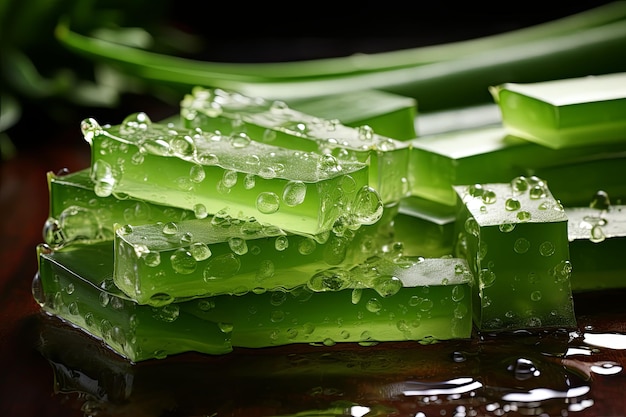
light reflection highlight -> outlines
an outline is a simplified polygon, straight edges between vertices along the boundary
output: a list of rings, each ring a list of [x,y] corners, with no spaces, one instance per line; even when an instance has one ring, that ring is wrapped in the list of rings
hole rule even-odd
[[[444,382],[433,384],[432,383],[426,384],[415,382],[408,382],[405,384],[415,388],[404,390],[402,391],[405,396],[418,396],[441,395],[449,395],[465,393],[481,388],[483,384],[468,377],[460,378],[454,379]]]
[[[604,333],[600,334],[592,333],[584,333],[584,342],[590,345],[612,349],[618,350],[622,350],[626,349],[626,335],[617,333]]]
[[[564,392],[554,390],[545,388],[541,388],[533,389],[527,392],[522,392],[510,393],[503,395],[502,399],[507,401],[518,402],[539,402],[552,399],[561,398],[575,398],[587,394],[590,390],[590,386],[581,386],[579,387],[572,388]]]

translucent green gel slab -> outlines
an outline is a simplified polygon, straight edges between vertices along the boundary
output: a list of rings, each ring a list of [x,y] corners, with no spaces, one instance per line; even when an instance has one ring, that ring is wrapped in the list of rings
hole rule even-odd
[[[114,240],[114,227],[116,223],[137,225],[142,224],[160,222],[174,222],[207,214],[195,213],[191,211],[162,205],[153,204],[147,201],[134,199],[123,195],[100,197],[94,192],[94,183],[90,178],[91,169],[85,169],[73,173],[61,174],[47,173],[49,192],[49,216],[44,225],[43,235],[45,243],[53,248],[59,248],[75,242],[86,243],[102,240]]]
[[[38,248],[39,271],[33,282],[33,295],[45,312],[59,317],[101,340],[114,351],[134,362],[167,356],[188,351],[196,351],[208,354],[223,354],[231,351],[230,334],[216,324],[202,320],[181,310],[177,304],[160,308],[141,306],[129,299],[115,287],[111,278],[113,269],[113,242],[101,242],[88,245],[74,245],[60,251],[51,252],[42,246]]]
[[[470,337],[472,332],[471,293],[472,276],[465,261],[460,259],[429,259],[405,257],[394,258],[374,257],[350,270],[327,275],[314,288],[310,285],[289,291],[276,291],[240,296],[221,296],[191,301],[180,308],[206,320],[222,323],[231,329],[233,346],[260,347],[300,343],[332,345],[341,342],[358,342],[364,344],[386,341],[421,340],[430,341]],[[336,285],[346,280],[343,274],[350,274],[350,286]]]
[[[556,149],[593,144],[626,141],[626,73],[609,74],[523,84],[507,83],[490,88],[491,94],[500,108],[504,126],[512,134],[548,147]]]
[[[492,331],[543,328],[569,328],[576,325],[570,281],[572,266],[569,253],[567,223],[567,217],[561,205],[553,196],[545,183],[537,178],[529,180],[522,177],[507,183],[477,184],[469,186],[454,186],[458,196],[458,213],[455,231],[455,256],[466,258],[477,281],[474,287],[474,317],[476,326],[482,331]]]
[[[572,268],[571,285],[574,292],[626,287],[626,269],[624,265],[624,255],[626,251],[626,205],[606,205],[601,208],[589,207],[572,207],[564,208],[568,218],[568,230],[570,253]]]
[[[248,97],[218,89],[206,89],[197,87],[181,101],[181,117],[185,127],[220,131],[227,134],[244,133],[254,140],[295,150],[325,154],[330,154],[341,160],[365,162],[369,164],[369,183],[380,195],[384,203],[394,203],[408,194],[409,189],[407,179],[408,173],[409,143],[379,135],[369,126],[365,125],[358,128],[350,127],[342,124],[336,119],[329,120],[299,112],[280,102]]]
[[[409,180],[412,195],[450,206],[456,205],[456,194],[452,188],[456,185],[468,185],[476,183],[503,183],[519,175],[529,176],[541,173],[541,177],[550,184],[551,192],[564,204],[571,204],[582,199],[587,201],[605,180],[602,176],[591,172],[582,179],[573,181],[570,173],[582,158],[605,159],[608,153],[626,152],[626,142],[606,145],[592,145],[556,150],[509,135],[503,125],[490,125],[481,127],[422,137],[411,141]]]
[[[369,186],[368,164],[342,161],[332,156],[291,150],[253,141],[244,135],[224,136],[195,129],[191,130],[152,122],[143,112],[128,116],[119,126],[101,126],[93,119],[84,120],[81,126],[86,140],[90,143],[92,151],[92,177],[96,183],[94,189],[97,195],[105,197],[115,193],[124,194],[137,199],[210,214],[222,213],[235,218],[253,218],[264,224],[270,224],[289,232],[312,235],[328,232],[338,221],[350,228],[373,223],[380,218],[383,206],[379,194]]]
[[[287,290],[314,282],[332,271],[354,265],[381,251],[391,241],[392,235],[391,231],[394,208],[390,207],[376,225],[364,225],[356,231],[351,230],[342,234],[329,233],[323,241],[307,236],[288,234],[273,226],[264,226],[256,222],[225,218],[199,219],[117,228],[115,236],[115,253],[114,282],[124,293],[141,304],[159,306],[186,299],[224,294],[241,294],[280,289]]]
[[[337,119],[344,125],[357,128],[365,125],[370,126],[377,134],[400,140],[408,140],[416,137],[416,126],[415,119],[417,115],[417,101],[413,98],[378,90],[360,90],[357,91],[312,98],[289,102],[289,107],[300,112],[328,120]]]

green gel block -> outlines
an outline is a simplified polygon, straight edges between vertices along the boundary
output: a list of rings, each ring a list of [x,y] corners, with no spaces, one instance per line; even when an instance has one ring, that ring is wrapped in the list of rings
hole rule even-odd
[[[469,185],[477,183],[504,183],[517,176],[529,176],[544,173],[541,177],[550,184],[552,193],[564,204],[583,198],[586,200],[590,198],[589,190],[604,180],[600,175],[590,175],[579,181],[572,181],[570,176],[566,180],[562,172],[567,172],[570,166],[574,166],[580,158],[587,158],[594,154],[599,158],[607,153],[622,152],[626,151],[626,142],[606,145],[592,145],[556,150],[509,135],[503,125],[489,125],[481,127],[421,137],[411,141],[409,180],[411,195],[431,200],[444,205],[455,206],[457,197],[452,187],[456,185]]]
[[[118,354],[134,362],[150,359],[159,359],[171,355],[188,351],[195,351],[208,354],[223,354],[231,351],[230,334],[216,324],[202,320],[182,310],[178,304],[157,308],[139,305],[127,297],[116,288],[111,278],[113,270],[113,245],[111,241],[84,245],[71,246],[59,251],[50,251],[42,246],[38,247],[39,270],[33,282],[33,294],[43,311],[60,318],[104,342],[106,346]]]
[[[474,314],[476,327],[482,331],[493,331],[544,328],[570,328],[576,326],[570,280],[572,266],[569,255],[567,217],[561,205],[553,196],[545,183],[535,178],[532,182],[522,177],[507,183],[478,184],[467,186],[454,186],[458,196],[458,212],[455,230],[455,242],[454,255],[466,259],[476,279],[474,290]]]
[[[369,183],[380,195],[385,204],[395,202],[408,194],[409,188],[407,180],[408,173],[409,143],[379,135],[371,127],[366,125],[356,128],[343,125],[336,119],[328,120],[297,111],[280,102],[248,97],[218,89],[206,89],[197,87],[181,101],[181,117],[185,127],[207,130],[218,130],[225,134],[244,133],[253,140],[294,150],[324,154],[330,154],[343,161],[357,161],[369,164]]]
[[[572,265],[571,285],[574,292],[602,290],[626,287],[626,269],[624,265],[624,254],[626,254],[626,205],[607,205],[602,208],[586,207],[566,207],[565,211],[568,217],[568,230],[570,253]]]
[[[311,237],[286,233],[274,226],[264,226],[256,222],[225,218],[195,219],[178,222],[118,227],[115,236],[115,263],[113,279],[118,288],[138,303],[159,306],[186,299],[224,294],[240,294],[280,289],[287,290],[303,285],[316,277],[319,271],[342,265],[353,265],[378,252],[390,241],[390,230],[394,208],[389,208],[387,214],[374,225],[366,226],[342,235],[330,233],[324,241],[317,241]]]
[[[94,191],[94,183],[90,178],[91,169],[85,169],[76,172],[59,175],[49,172],[47,176],[49,192],[49,216],[44,225],[43,231],[44,241],[48,246],[56,249],[75,242],[88,243],[103,240],[114,240],[114,225],[118,223],[135,225],[158,222],[174,222],[207,214],[155,204],[121,195],[110,195],[106,197],[98,197]]]
[[[379,194],[369,186],[368,165],[357,161],[340,161],[332,156],[291,150],[253,141],[244,135],[227,136],[195,129],[190,130],[152,122],[143,112],[128,116],[119,126],[101,126],[93,119],[85,119],[81,125],[85,138],[92,147],[92,164],[91,169],[96,195],[105,197],[117,193],[154,203],[213,214],[221,213],[236,218],[253,218],[264,224],[270,224],[289,232],[312,235],[328,232],[338,220],[348,228],[373,223],[380,218],[383,208]]]
[[[400,140],[408,140],[416,137],[416,126],[415,119],[417,115],[417,101],[413,98],[378,90],[360,90],[357,91],[299,100],[289,103],[289,107],[300,112],[328,120],[337,119],[344,125],[357,128],[365,125],[370,126],[377,134]]]
[[[290,291],[276,291],[240,296],[220,296],[196,300],[185,304],[184,309],[205,320],[227,324],[231,332],[233,346],[252,348],[300,343],[331,345],[342,342],[358,342],[366,345],[378,342],[411,340],[428,341],[469,338],[472,332],[471,293],[472,276],[465,261],[460,259],[430,259],[403,257],[394,258],[373,257],[367,261],[349,270],[330,269],[316,281]]]
[[[530,83],[507,83],[490,88],[491,93],[501,112],[503,124],[511,134],[550,148],[558,149],[599,143],[626,142],[626,73],[608,74]]]

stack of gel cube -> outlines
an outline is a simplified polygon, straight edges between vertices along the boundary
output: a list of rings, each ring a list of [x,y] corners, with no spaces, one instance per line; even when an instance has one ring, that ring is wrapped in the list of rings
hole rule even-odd
[[[92,119],[82,120],[81,131],[92,152],[91,165],[83,170],[63,175],[49,174],[50,215],[44,226],[44,242],[38,248],[39,270],[32,289],[43,310],[102,340],[112,350],[134,362],[191,351],[221,355],[238,348],[256,348],[301,343],[330,346],[342,342],[369,345],[387,341],[435,341],[472,336],[472,275],[466,260],[449,256],[435,258],[407,255],[390,232],[399,201],[408,194],[408,143],[379,135],[366,125],[352,128],[335,120],[320,119],[278,103],[244,97],[235,93],[197,88],[181,102],[181,117],[155,123],[146,113],[134,113],[115,126]]]
[[[304,344],[326,346],[352,342],[365,346],[392,341],[429,342],[472,337],[472,333],[575,328],[573,292],[622,286],[623,267],[616,262],[626,243],[626,225],[619,205],[609,199],[626,197],[624,162],[626,146],[626,73],[523,85],[505,84],[490,89],[502,119],[460,129],[452,125],[447,131],[421,136],[415,133],[416,103],[388,106],[394,95],[371,91],[292,103],[266,100],[229,91],[197,87],[181,99],[179,115],[157,123],[139,111],[114,126],[85,118],[80,128],[93,153],[89,168],[64,175],[49,174],[50,216],[44,227],[44,242],[38,248],[39,272],[33,283],[34,294],[42,309],[98,338],[117,353],[135,362],[191,351],[215,355],[242,349]],[[349,108],[362,109],[364,99],[375,112],[351,114]],[[342,120],[332,117],[335,108]]]

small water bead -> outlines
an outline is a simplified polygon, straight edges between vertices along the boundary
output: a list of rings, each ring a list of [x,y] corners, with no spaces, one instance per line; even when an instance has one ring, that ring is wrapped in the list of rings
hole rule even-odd
[[[351,300],[352,304],[356,305],[357,304],[360,302],[362,296],[362,292],[363,292],[361,288],[354,288],[351,293]]]
[[[251,142],[251,138],[246,134],[242,132],[240,132],[230,137],[230,144],[235,148],[244,148],[248,146]]]
[[[503,223],[498,226],[500,231],[504,233],[508,233],[512,232],[515,228],[515,224],[513,223]]]
[[[540,371],[532,360],[524,358],[517,358],[514,363],[507,366],[507,371],[508,371],[514,374],[515,379],[522,381],[530,379],[534,377],[538,377],[541,373]]]
[[[526,211],[519,211],[516,216],[519,221],[522,222],[526,222],[530,221],[532,216],[530,212]]]
[[[530,246],[530,242],[528,239],[524,238],[519,238],[515,241],[514,246],[514,251],[519,254],[523,254],[525,253],[529,250]]]
[[[105,292],[101,292],[99,295],[99,302],[102,307],[107,307],[110,301],[110,296],[109,294]]]
[[[553,243],[549,241],[542,242],[539,248],[539,251],[541,255],[547,257],[552,256],[555,252],[555,247]]]
[[[149,251],[142,256],[144,261],[145,265],[150,267],[154,267],[158,266],[161,262],[161,257],[159,252],[155,252]]]
[[[270,128],[264,130],[262,137],[262,141],[267,143],[271,143],[275,140],[277,136],[277,132],[274,130]]]
[[[103,130],[99,123],[93,118],[87,118],[82,120],[80,126],[81,132],[84,138],[90,145],[93,141],[94,136],[100,134]]]
[[[375,135],[374,136],[374,131],[371,126],[367,125],[362,125],[357,128],[358,136],[359,140],[369,142],[373,140]]]
[[[468,186],[468,187],[467,191],[470,196],[475,198],[477,197],[481,197],[485,191],[482,185],[480,184],[475,184]]]
[[[207,264],[203,272],[203,279],[207,282],[217,279],[222,279],[231,277],[238,273],[241,267],[241,262],[239,258],[233,254],[225,254],[213,257],[212,257]]]
[[[153,294],[150,298],[150,304],[154,306],[163,306],[171,303],[174,301],[174,297],[169,294],[163,293],[155,293],[157,294]]]
[[[552,269],[551,273],[557,283],[567,282],[570,278],[572,270],[572,263],[568,260],[563,260]]]
[[[276,237],[274,246],[277,251],[283,251],[287,249],[289,245],[289,241],[287,236],[279,236],[277,237]]]
[[[547,190],[545,185],[543,184],[537,184],[539,185],[534,185],[530,188],[529,193],[529,197],[534,200],[539,200],[537,199],[545,198],[547,195]]]
[[[182,248],[175,251],[170,257],[172,268],[177,273],[186,275],[192,273],[196,270],[197,266],[197,262],[189,251]]]
[[[197,164],[193,164],[190,169],[189,176],[190,180],[195,183],[199,183],[203,181],[206,177],[206,174],[204,170],[203,166]]]
[[[459,285],[455,285],[452,289],[452,300],[455,302],[459,302],[463,300],[465,296],[465,291],[464,287]]]
[[[303,203],[305,199],[306,195],[307,187],[305,183],[301,181],[289,181],[285,186],[283,190],[283,201],[286,205],[290,207],[294,207]]]
[[[125,117],[120,126],[120,133],[127,135],[136,134],[140,133],[149,129],[152,124],[152,122],[148,115],[144,112],[137,112],[127,115],[129,116]]]
[[[381,197],[372,187],[364,186],[358,191],[353,203],[352,201],[351,211],[355,218],[354,220],[358,223],[367,225],[376,223],[382,216],[384,207]]]
[[[152,314],[155,319],[170,323],[176,321],[180,314],[180,310],[178,305],[174,303],[169,304],[162,307],[152,308],[153,314]]]
[[[492,271],[488,269],[482,269],[479,274],[479,280],[482,287],[482,288],[486,288],[492,286],[495,282],[496,278],[496,274]]]
[[[190,245],[189,250],[193,258],[197,261],[202,261],[208,259],[212,255],[212,251],[210,249],[205,243],[201,242],[197,242]]]
[[[223,174],[221,182],[222,186],[227,187],[225,188],[230,188],[234,187],[237,183],[238,179],[238,175],[237,171],[233,170],[225,170]]]
[[[113,170],[110,164],[104,161],[98,159],[93,163],[91,171],[91,177],[94,182],[94,192],[99,197],[107,197],[111,195],[115,186],[116,182],[113,174]]]
[[[518,176],[511,181],[511,189],[514,195],[518,195],[522,194],[528,190],[529,186],[528,179],[524,176]]]
[[[193,209],[194,215],[197,219],[203,219],[207,217],[208,215],[208,211],[205,205],[200,203],[193,205]]]
[[[367,302],[365,306],[366,310],[373,313],[377,313],[381,311],[382,310],[382,306],[381,302],[377,299],[376,298],[372,298],[367,301]]]
[[[220,162],[218,156],[212,153],[202,153],[197,156],[197,158],[198,162],[203,165],[208,166],[216,165]]]
[[[243,255],[247,253],[248,251],[248,247],[247,242],[245,239],[237,237],[230,237],[228,240],[228,244],[230,248],[235,254],[239,255]]]
[[[530,296],[531,300],[536,302],[541,300],[542,299],[542,295],[541,291],[533,291]]]
[[[475,236],[479,236],[479,226],[475,218],[474,217],[470,217],[465,220],[464,227],[465,231],[471,235]]]
[[[44,223],[43,232],[44,242],[48,245],[52,247],[60,247],[65,244],[66,238],[64,233],[57,219],[52,218],[48,218]]]
[[[263,166],[259,168],[258,175],[263,178],[266,179],[271,179],[276,177],[277,173],[273,166]]]
[[[223,322],[219,322],[218,325],[219,328],[222,333],[230,333],[233,331],[234,327],[235,326],[231,323]]]
[[[131,156],[131,163],[134,165],[142,165],[145,159],[145,154],[140,151],[138,151]]]
[[[342,171],[342,167],[338,159],[334,156],[330,154],[321,155],[318,161],[317,167],[320,172],[327,175],[330,174],[337,173]]]
[[[377,291],[379,295],[386,298],[396,294],[402,289],[403,285],[402,281],[394,276],[388,275],[384,275],[378,277],[373,281],[372,288]]]
[[[215,301],[209,298],[203,298],[198,300],[197,304],[198,308],[202,311],[208,311],[214,308],[215,308]]]
[[[152,138],[145,141],[140,144],[140,152],[145,153],[162,156],[169,156],[173,153],[169,142],[163,139],[157,138]]]
[[[595,243],[599,243],[604,241],[606,238],[606,234],[605,236],[604,230],[601,225],[597,224],[591,228],[590,235],[590,241]]]
[[[171,132],[174,134],[170,141],[170,146],[173,153],[178,156],[184,158],[190,158],[194,156],[196,151],[196,147],[194,141],[190,136],[186,135],[179,135],[175,132]]]
[[[350,275],[348,271],[339,269],[327,269],[314,274],[307,283],[307,287],[312,291],[316,292],[335,291],[339,291],[347,288],[350,283]]]
[[[172,222],[168,222],[163,225],[163,229],[162,230],[163,234],[168,235],[174,235],[178,233],[178,226],[176,223]]]
[[[603,190],[598,190],[594,195],[589,203],[589,207],[600,210],[609,210],[611,205],[611,201],[607,192]]]
[[[484,191],[482,194],[482,201],[486,204],[494,204],[497,200],[497,196],[494,190],[490,189],[484,189]]]
[[[180,240],[180,243],[185,244],[191,243],[193,240],[193,234],[190,232],[186,232],[181,236]]]
[[[520,209],[521,207],[521,203],[517,198],[511,197],[505,201],[505,209],[508,211],[515,211]]]
[[[279,209],[280,205],[280,201],[278,195],[272,192],[262,192],[257,196],[256,203],[256,207],[258,211],[264,214],[271,214],[276,213]]]
[[[308,255],[312,253],[317,248],[317,244],[315,240],[312,238],[308,237],[301,240],[298,245],[298,252],[302,255]]]

